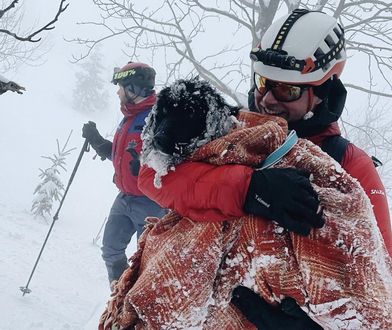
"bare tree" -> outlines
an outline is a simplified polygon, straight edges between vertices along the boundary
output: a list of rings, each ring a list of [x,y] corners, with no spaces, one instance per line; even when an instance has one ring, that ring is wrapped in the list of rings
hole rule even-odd
[[[22,27],[23,15],[18,6],[20,0],[2,0],[0,3],[0,62],[1,64],[0,69],[3,73],[16,66],[15,65],[20,62],[34,61],[38,58],[33,56],[38,48],[42,32],[52,30],[59,17],[67,8],[66,0],[60,0],[59,6],[54,18],[40,28],[32,28],[27,32],[22,31]]]
[[[259,42],[266,30],[270,26],[278,11],[289,11],[298,7],[324,11],[338,18],[345,27],[348,53],[352,56],[358,54],[367,55],[373,69],[388,85],[388,91],[378,90],[366,84],[367,79],[360,85],[348,82],[347,86],[369,93],[392,98],[392,84],[388,78],[392,72],[392,3],[388,0],[384,1],[372,0],[281,0],[274,1],[266,0],[217,0],[213,2],[206,0],[162,0],[155,4],[148,4],[129,0],[92,0],[101,10],[102,21],[96,22],[87,22],[81,23],[102,28],[102,37],[95,39],[75,39],[75,41],[87,47],[83,55],[75,59],[76,61],[88,55],[97,44],[105,40],[122,35],[128,36],[131,41],[125,45],[126,52],[133,58],[137,58],[143,50],[149,49],[152,55],[166,58],[166,77],[170,80],[196,73],[213,83],[217,88],[240,104],[239,91],[245,90],[249,85],[251,70],[250,60],[243,56],[244,50],[248,51]],[[212,45],[206,43],[207,36],[204,32],[210,32],[219,25],[225,27],[218,29],[229,34],[234,33],[231,42],[216,51]],[[241,30],[247,31],[248,39],[239,41],[234,34]],[[234,27],[234,31],[230,31],[230,26]],[[204,39],[204,48],[200,51]]]
[[[100,48],[96,48],[94,53],[85,61],[78,63],[81,70],[75,73],[76,79],[73,91],[73,98],[72,102],[74,110],[84,113],[102,112],[109,109],[108,104],[109,95],[106,89],[107,83],[107,79],[105,79],[105,68],[102,62],[103,55]]]

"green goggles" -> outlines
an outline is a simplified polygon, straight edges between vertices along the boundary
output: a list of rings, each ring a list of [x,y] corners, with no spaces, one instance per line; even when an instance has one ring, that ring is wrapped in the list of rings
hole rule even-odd
[[[136,74],[136,70],[134,69],[133,68],[125,71],[120,71],[120,68],[116,68],[118,67],[114,68],[114,72],[113,77],[111,82],[116,85],[123,80],[128,79],[132,76]]]

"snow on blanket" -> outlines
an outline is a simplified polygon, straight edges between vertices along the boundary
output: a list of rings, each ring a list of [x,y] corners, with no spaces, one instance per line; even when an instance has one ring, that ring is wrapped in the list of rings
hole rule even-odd
[[[310,236],[304,237],[283,230],[272,222],[251,216],[216,223],[196,222],[172,212],[160,220],[152,218],[140,240],[138,252],[131,258],[131,266],[120,279],[101,318],[99,329],[110,329],[113,324],[124,330],[135,325],[135,329],[255,329],[230,302],[232,290],[237,286],[242,285],[252,289],[269,302],[275,303],[287,296],[294,298],[310,317],[326,329],[392,329],[392,263],[387,253],[377,226],[369,199],[357,181],[349,176],[338,164],[311,142],[299,138],[298,144],[274,167],[298,167],[309,171],[313,174],[312,185],[319,195],[326,222],[324,228],[312,230]],[[255,166],[282,143],[287,135],[287,127],[285,121],[279,118],[241,111],[238,119],[245,125],[203,146],[193,153],[191,160],[220,164],[236,163]]]

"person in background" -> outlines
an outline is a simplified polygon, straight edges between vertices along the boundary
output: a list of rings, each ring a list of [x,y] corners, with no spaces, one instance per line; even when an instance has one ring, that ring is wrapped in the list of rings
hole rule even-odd
[[[119,278],[128,265],[125,251],[134,233],[139,237],[144,230],[145,218],[149,216],[162,217],[166,211],[142,193],[138,188],[137,183],[140,164],[139,155],[142,147],[140,137],[144,124],[144,120],[149,113],[156,100],[155,87],[155,70],[147,64],[130,62],[123,67],[115,70],[112,82],[119,87],[117,94],[120,100],[120,109],[124,116],[118,127],[112,142],[103,138],[97,130],[95,123],[91,122],[84,124],[82,135],[103,160],[108,159],[112,160],[114,168],[114,182],[120,191],[116,198],[110,211],[104,232],[102,244],[102,256],[106,266],[110,283]]]
[[[297,9],[272,24],[263,36],[260,46],[251,51],[254,73],[254,85],[249,92],[249,110],[284,118],[288,121],[289,128],[295,130],[298,136],[309,140],[318,145],[333,158],[353,177],[357,179],[370,199],[377,222],[388,252],[392,256],[392,237],[390,215],[385,190],[371,158],[362,150],[342,137],[338,122],[345,104],[346,90],[339,78],[346,62],[344,31],[336,19],[321,12]],[[308,208],[317,197],[310,185],[310,176],[293,169],[273,168],[256,171],[249,167],[238,165],[215,166],[210,164],[195,162],[186,162],[176,166],[176,170],[167,174],[163,179],[163,189],[157,189],[153,184],[155,171],[145,166],[140,169],[139,188],[148,196],[162,206],[173,209],[183,216],[188,216],[196,221],[204,221],[205,210],[209,210],[209,218],[218,221],[251,214],[275,221],[287,230],[306,236],[315,225],[304,220],[312,217],[316,219],[321,215],[318,207]],[[284,329],[319,328],[314,324],[309,326],[309,319],[291,298],[284,299],[278,308],[269,305],[247,288],[239,287],[234,291],[233,301],[253,323],[261,328]]]

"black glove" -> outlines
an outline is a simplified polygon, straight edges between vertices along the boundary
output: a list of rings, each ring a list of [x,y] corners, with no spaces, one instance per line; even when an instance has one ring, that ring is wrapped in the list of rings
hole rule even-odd
[[[302,235],[308,235],[312,227],[320,228],[324,225],[324,221],[322,217],[322,212],[317,213],[319,206],[318,197],[311,185],[309,179],[310,174],[306,171],[292,168],[286,168],[282,169],[276,168],[257,170],[253,172],[243,210],[247,213],[273,220],[286,229]]]
[[[91,146],[96,146],[100,144],[104,141],[104,139],[99,133],[94,122],[90,121],[89,122],[83,125],[82,132],[82,137],[86,139]]]
[[[109,158],[110,160],[112,149],[112,142],[103,138],[99,133],[94,122],[90,121],[89,122],[83,125],[82,132],[82,137],[86,139],[87,141],[93,148],[101,158],[103,161],[104,159]]]
[[[259,329],[269,330],[322,330],[322,327],[312,320],[299,306],[292,297],[283,299],[281,305],[277,306],[272,306],[251,290],[245,287],[240,286],[234,289],[231,302],[241,311],[243,315]]]
[[[136,143],[135,141],[130,141],[126,150],[128,152],[131,154],[131,160],[129,164],[130,168],[130,170],[133,176],[138,176],[140,168],[140,157],[136,150],[135,151]]]

